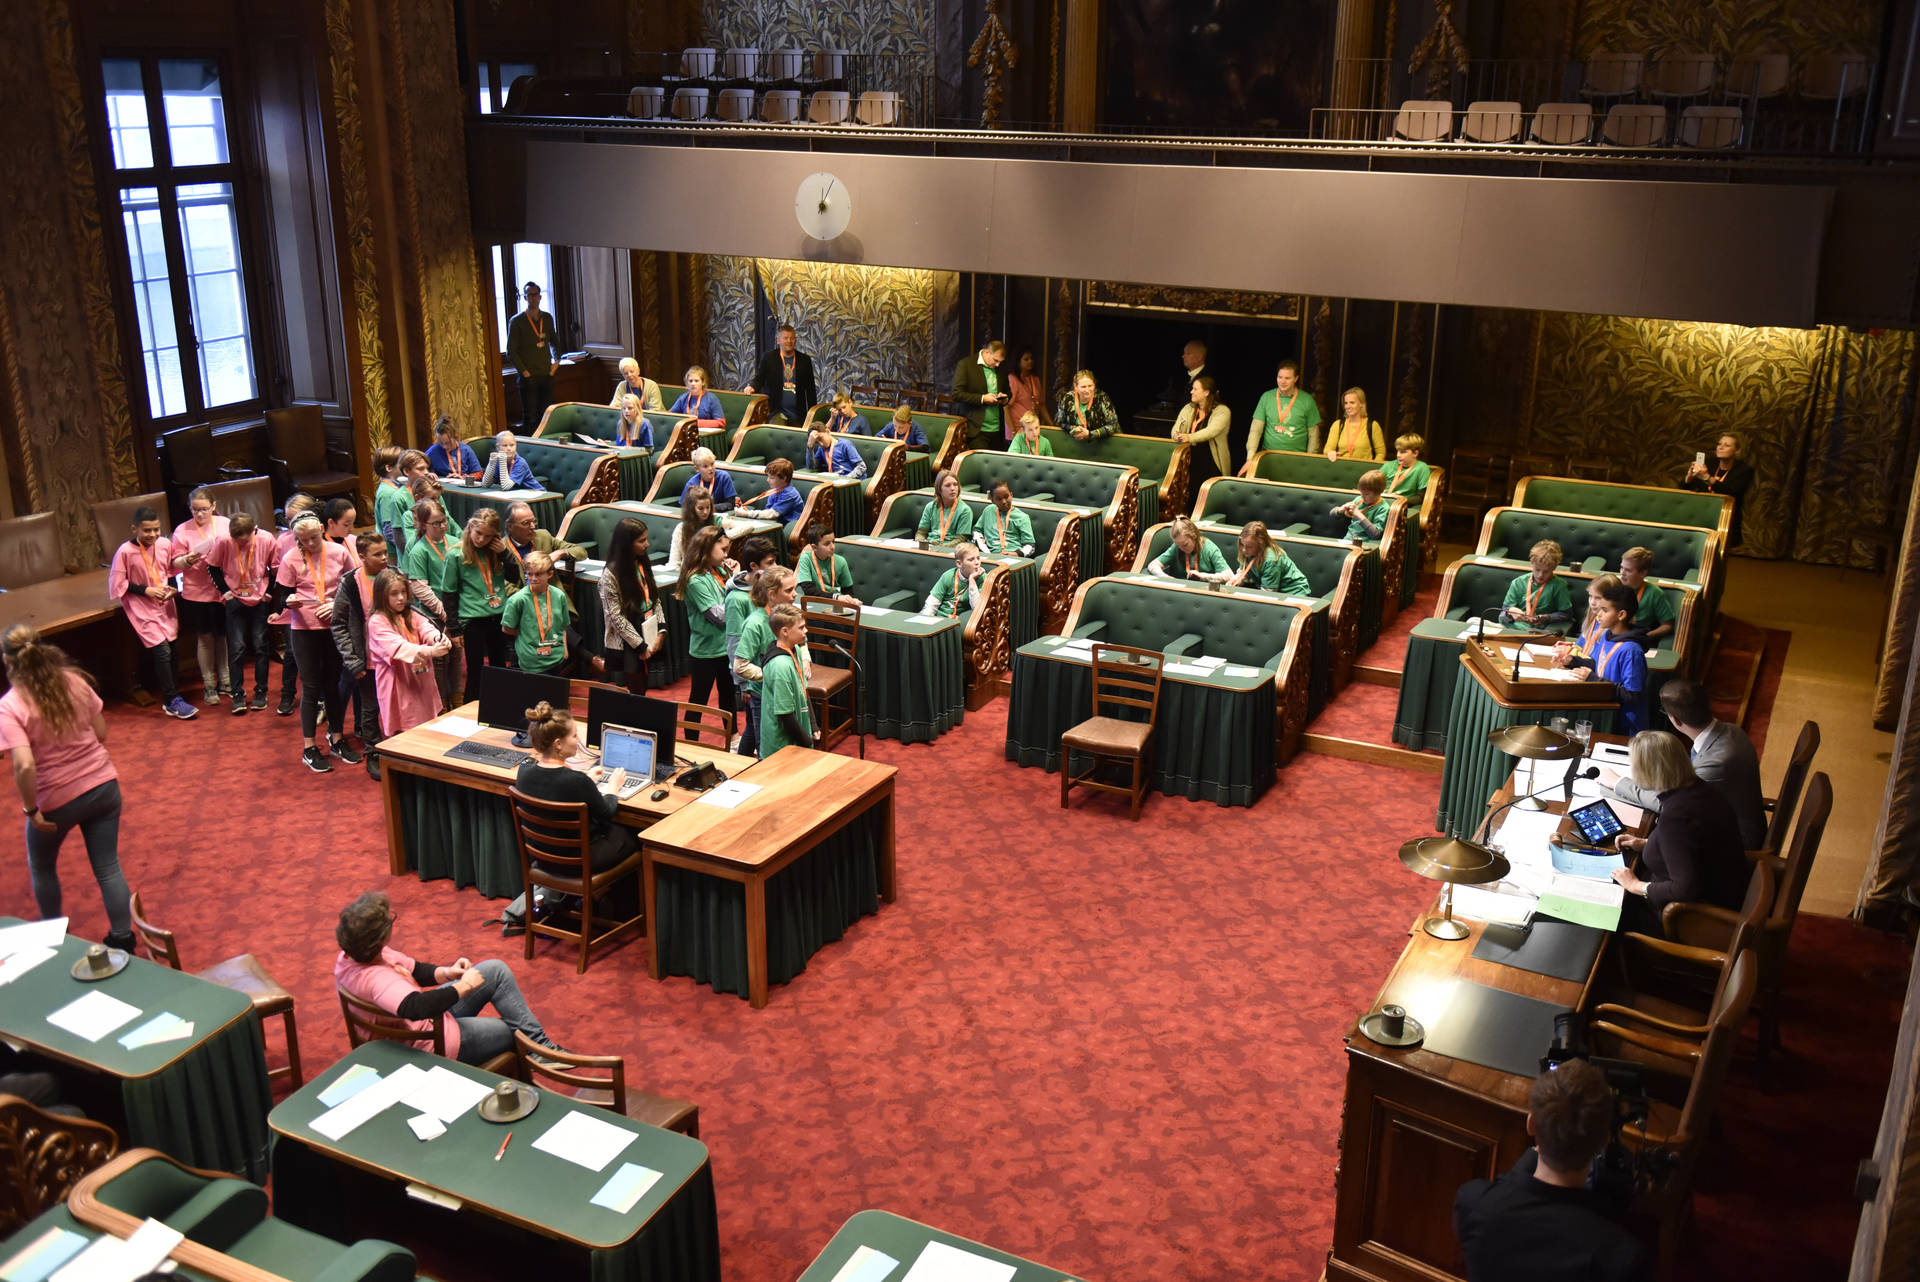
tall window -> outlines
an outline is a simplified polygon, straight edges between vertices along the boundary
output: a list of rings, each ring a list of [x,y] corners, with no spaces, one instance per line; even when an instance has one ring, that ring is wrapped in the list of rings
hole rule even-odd
[[[551,313],[555,306],[552,285],[552,254],[550,245],[529,243],[491,246],[495,287],[495,307],[498,343],[501,353],[506,352],[508,329],[511,317],[525,305],[520,293],[528,282],[539,284],[542,294],[542,310]]]
[[[232,157],[218,63],[212,58],[111,58],[103,61],[106,115],[137,316],[143,373],[152,418],[203,421],[211,410],[257,400],[258,379],[249,329],[235,192],[238,173]]]
[[[537,74],[537,66],[530,62],[492,61],[483,60],[478,65],[478,104],[480,113],[487,114],[502,110],[514,81],[520,77]]]

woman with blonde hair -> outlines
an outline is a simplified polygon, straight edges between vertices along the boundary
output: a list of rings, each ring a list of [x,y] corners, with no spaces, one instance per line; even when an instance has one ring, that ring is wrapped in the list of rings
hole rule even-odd
[[[16,623],[0,638],[0,653],[11,689],[0,699],[0,745],[11,754],[14,779],[26,820],[25,837],[31,885],[41,920],[63,916],[57,861],[66,834],[80,827],[110,926],[104,943],[129,952],[134,946],[128,888],[119,864],[118,837],[122,800],[117,773],[105,750],[107,731],[101,701],[87,678],[60,649],[43,642],[31,624]]]
[[[634,395],[628,395],[622,398],[620,406],[620,417],[616,423],[614,444],[618,447],[639,448],[651,451],[654,447],[651,423],[644,415],[641,397]]]
[[[1075,373],[1071,388],[1061,395],[1055,416],[1056,422],[1078,441],[1103,440],[1117,431],[1119,425],[1117,413],[1110,398],[1099,389],[1094,374],[1084,369]]]
[[[1352,459],[1380,462],[1386,459],[1385,440],[1382,425],[1368,417],[1366,392],[1356,385],[1342,393],[1343,417],[1328,427],[1325,454],[1329,460]]]
[[[1627,891],[1619,930],[1663,937],[1662,915],[1668,902],[1699,902],[1736,910],[1743,900],[1750,875],[1737,813],[1716,787],[1697,778],[1687,745],[1679,736],[1663,731],[1644,731],[1634,735],[1630,744],[1630,774],[1636,788],[1659,796],[1658,818],[1649,838],[1621,835],[1615,843],[1623,855],[1636,856],[1630,866],[1613,870],[1612,877]]]

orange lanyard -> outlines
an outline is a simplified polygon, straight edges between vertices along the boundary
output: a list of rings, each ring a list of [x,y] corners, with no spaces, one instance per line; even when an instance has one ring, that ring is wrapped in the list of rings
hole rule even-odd
[[[1594,655],[1597,651],[1599,642],[1605,635],[1595,624],[1589,624],[1582,630],[1581,639],[1582,645],[1590,656]]]
[[[426,543],[430,550],[444,566],[448,553],[448,542],[443,539],[440,544],[436,546],[431,538],[427,538]]]
[[[1621,638],[1602,650],[1597,638],[1592,650],[1595,677],[1600,678],[1603,669],[1613,653],[1626,643],[1626,638]]]
[[[1073,399],[1073,404],[1079,425],[1084,429],[1087,424],[1087,412],[1091,407],[1091,401],[1084,405],[1080,401],[1076,395]]]
[[[1541,602],[1548,587],[1553,583],[1550,577],[1546,583],[1538,585],[1537,589],[1532,586],[1524,588],[1525,612],[1530,615],[1537,613],[1535,606]],[[1531,577],[1526,582],[1531,585]]]
[[[1353,451],[1352,438],[1353,426],[1351,422],[1343,419],[1341,434],[1340,453],[1350,455]],[[1360,430],[1363,435],[1368,431],[1369,422],[1363,419],[1360,425]]]
[[[949,526],[958,510],[958,502],[957,498],[952,508],[937,507],[939,512],[939,535],[940,541],[946,541]]]
[[[810,548],[807,552],[808,563],[812,567],[814,575],[814,582],[818,585],[824,581],[825,585],[830,591],[837,590],[837,566],[831,559],[828,564],[826,578],[822,579],[819,563],[815,552]]]
[[[363,611],[372,609],[372,581],[367,575],[363,566],[357,573],[357,582],[362,603]]]
[[[250,581],[253,556],[257,543],[257,534],[248,538],[244,552],[236,543],[235,550],[237,581],[238,585],[247,585]]]
[[[1396,462],[1393,480],[1386,493],[1391,494],[1401,493],[1411,495],[1411,488],[1402,489],[1402,482],[1410,480],[1412,473],[1411,469],[1401,469]]]
[[[510,536],[502,538],[502,542],[508,551],[514,558],[517,564],[521,566],[524,575],[524,559],[515,546]]]
[[[948,617],[957,618],[960,611],[960,603],[966,598],[971,580],[964,578],[956,567],[952,572],[952,588],[949,600],[945,605],[949,612]]]
[[[420,644],[419,636],[408,616],[409,611],[404,611],[398,616],[388,616],[393,618],[398,630],[410,644],[417,646]]]
[[[1011,508],[1006,511],[1000,511],[996,510],[997,514],[999,541],[999,550],[1003,555],[1008,551],[1007,536],[1007,529],[1010,518]]]
[[[324,602],[327,598],[325,575],[326,565],[324,540],[317,573],[312,557],[302,549],[304,568],[315,585],[318,600]]]
[[[552,621],[553,611],[551,600],[551,585],[537,598],[529,591],[529,597],[534,609],[541,642],[546,643]],[[543,600],[547,606],[546,615],[542,616],[541,607]]]
[[[1280,407],[1276,394],[1276,410],[1282,427],[1290,416],[1294,405],[1297,401],[1300,392],[1298,387],[1288,398],[1284,407]]]
[[[529,324],[539,344],[543,346],[545,342],[544,325],[544,314],[538,314],[528,313]]]
[[[210,555],[210,550],[219,536],[217,529],[210,518],[207,527],[207,537],[201,545],[200,553],[204,559]]]
[[[477,560],[474,564],[482,579],[491,605],[497,597],[494,587],[492,569],[495,563],[495,558],[492,552],[488,550],[483,560]]]
[[[157,540],[155,545],[137,544],[141,556],[147,567],[148,575],[148,582],[146,586],[160,586],[166,581],[160,573],[157,559],[153,553],[153,548],[157,546]]]

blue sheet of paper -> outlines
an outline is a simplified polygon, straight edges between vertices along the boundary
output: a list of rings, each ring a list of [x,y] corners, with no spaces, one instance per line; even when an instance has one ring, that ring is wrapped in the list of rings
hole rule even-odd
[[[8,1282],[41,1282],[88,1244],[89,1238],[57,1226],[50,1229],[0,1266],[0,1276]]]
[[[366,1064],[357,1064],[352,1066],[318,1097],[318,1101],[326,1108],[330,1109],[355,1095],[380,1080],[380,1073]]]
[[[1611,880],[1611,872],[1624,866],[1622,856],[1614,852],[1601,851],[1590,853],[1553,843],[1552,848],[1552,864],[1556,872],[1602,881]]]
[[[591,1199],[591,1204],[604,1207],[623,1214],[630,1210],[661,1177],[660,1172],[631,1163],[624,1163]]]

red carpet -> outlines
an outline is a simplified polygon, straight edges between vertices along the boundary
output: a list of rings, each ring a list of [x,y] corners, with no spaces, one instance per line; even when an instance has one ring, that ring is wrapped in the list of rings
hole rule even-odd
[[[210,708],[188,725],[116,704],[108,714],[127,801],[122,860],[156,920],[177,930],[189,967],[250,949],[296,994],[309,1073],[345,1051],[330,980],[336,910],[362,888],[387,888],[402,918],[396,943],[426,958],[506,956],[558,1040],[576,1049],[622,1052],[637,1082],[699,1102],[713,1161],[728,1282],[788,1282],[854,1210],[881,1206],[1085,1276],[1118,1280],[1315,1279],[1330,1241],[1345,1028],[1370,1000],[1430,892],[1391,858],[1400,837],[1429,830],[1438,779],[1303,753],[1250,813],[1154,797],[1136,826],[1115,798],[1090,798],[1060,812],[1053,777],[1003,762],[1003,701],[930,747],[869,741],[870,756],[900,766],[900,901],[858,925],[759,1011],[685,981],[649,982],[639,945],[606,955],[582,978],[557,945],[541,944],[530,964],[487,923],[499,904],[443,884],[388,877],[377,789],[356,769],[318,778],[299,768],[292,721]],[[1828,922],[1807,924],[1796,951],[1809,955],[1786,1032],[1789,1050],[1806,1053],[1771,1094],[1743,1086],[1766,1125],[1739,1127],[1701,1221],[1708,1249],[1752,1276],[1841,1276],[1851,1237],[1847,1173],[1870,1144],[1897,1018],[1903,955],[1898,943]],[[97,938],[105,924],[76,835],[62,863],[75,933]],[[32,916],[18,835],[0,878],[0,910]]]
[[[1414,627],[1433,615],[1439,597],[1439,582],[1436,578],[1429,586],[1422,587],[1411,604],[1405,607],[1384,627],[1374,643],[1357,657],[1356,662],[1362,665],[1398,671],[1403,667],[1408,641]]]
[[[1392,731],[1399,695],[1399,688],[1354,681],[1335,696],[1308,727],[1311,732],[1367,743],[1392,746]]]

